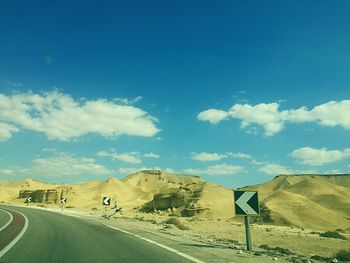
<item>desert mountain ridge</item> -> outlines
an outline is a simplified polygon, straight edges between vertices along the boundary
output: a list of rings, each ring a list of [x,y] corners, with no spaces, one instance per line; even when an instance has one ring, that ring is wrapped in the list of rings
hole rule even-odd
[[[253,189],[259,191],[260,200],[261,216],[256,220],[281,225],[292,225],[300,227],[307,227],[311,226],[318,229],[329,229],[346,228],[350,227],[350,174],[302,174],[300,175],[279,175],[270,181],[263,184],[249,186],[241,189]]]
[[[199,217],[213,219],[231,219],[235,217],[234,210],[233,190],[204,180],[198,176],[193,176],[170,173],[156,170],[144,170],[130,175],[120,180],[113,177],[103,181],[96,180],[73,184],[63,184],[43,183],[34,179],[14,180],[0,180],[0,202],[23,204],[27,195],[31,195],[43,205],[51,206],[59,204],[59,198],[63,196],[68,199],[67,207],[85,210],[102,209],[102,196],[108,196],[126,211],[135,212],[139,211],[151,213],[162,211],[170,215]],[[266,183],[238,188],[242,190],[258,190],[261,215],[254,220],[265,224],[288,225],[302,228],[325,229],[350,228],[350,174],[339,174],[335,175],[325,174],[301,174],[299,175],[279,175]],[[237,221],[242,219],[236,217]]]

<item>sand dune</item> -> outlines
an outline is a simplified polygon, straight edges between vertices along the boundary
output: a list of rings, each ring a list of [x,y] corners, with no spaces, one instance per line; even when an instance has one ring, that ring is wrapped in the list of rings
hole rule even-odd
[[[189,176],[150,170],[152,171],[142,171],[128,176],[121,180],[112,177],[104,181],[92,181],[70,185],[48,184],[29,179],[12,181],[0,181],[0,202],[23,203],[26,199],[18,198],[19,190],[32,190],[55,189],[58,197],[63,196],[68,198],[67,206],[90,210],[94,208],[100,210],[102,209],[102,196],[108,196],[112,198],[112,204],[116,203],[127,211],[135,211],[139,209],[150,212],[163,211],[167,213],[183,216],[192,216],[204,218],[213,218],[230,219],[235,217],[232,190],[203,180],[197,176]],[[289,225],[304,228],[325,229],[348,228],[350,224],[350,175],[281,175],[266,183],[242,188],[243,189],[253,189],[259,191],[259,197],[261,205],[261,216],[256,218],[257,222],[280,225]],[[48,201],[46,205],[58,205]]]
[[[197,176],[189,176],[158,171],[156,170],[154,171],[141,171],[131,175],[125,177],[122,181],[131,185],[139,188],[145,192],[158,193],[161,191],[165,191],[172,188],[177,188],[181,185],[184,185],[194,183],[199,183],[203,181]]]
[[[308,228],[325,229],[348,228],[350,224],[350,175],[281,175],[264,184],[246,187],[245,189],[255,189],[259,191],[261,205],[266,207],[266,212],[272,220],[271,224],[286,225],[290,225]],[[262,222],[265,218],[259,218]]]

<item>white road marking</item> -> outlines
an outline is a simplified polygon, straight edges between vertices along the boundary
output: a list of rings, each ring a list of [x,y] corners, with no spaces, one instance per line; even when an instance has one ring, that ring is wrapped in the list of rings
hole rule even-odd
[[[131,235],[145,241],[155,245],[172,252],[189,260],[196,263],[206,263],[203,261],[198,259],[184,253],[177,250],[164,245],[149,239],[133,233],[113,226],[108,225],[104,225],[115,230]]]
[[[20,214],[24,217],[25,221],[24,227],[14,240],[9,243],[5,248],[0,251],[0,258],[14,246],[20,239],[24,234],[26,231],[28,227],[29,222],[27,217],[22,213],[15,210],[9,209],[16,212]]]
[[[13,220],[13,218],[12,214],[5,210],[1,209],[0,210],[2,211],[8,214],[9,214],[10,218],[10,219],[4,226],[0,228],[0,232],[1,231],[7,227],[9,225],[10,225]]]

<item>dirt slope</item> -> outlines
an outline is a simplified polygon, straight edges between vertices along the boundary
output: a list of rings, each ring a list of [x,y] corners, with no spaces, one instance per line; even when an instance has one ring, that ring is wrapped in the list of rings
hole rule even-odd
[[[0,202],[24,203],[24,199],[18,199],[19,190],[55,189],[59,197],[62,195],[68,198],[67,206],[90,210],[93,208],[102,209],[102,196],[108,196],[112,198],[112,205],[116,202],[126,210],[133,211],[140,208],[150,212],[161,211],[171,214],[209,218],[229,219],[235,217],[232,190],[203,180],[197,176],[190,176],[168,173],[155,170],[142,171],[128,176],[121,180],[112,177],[104,181],[92,181],[71,185],[47,184],[32,180],[0,181]],[[333,230],[339,228],[345,229],[350,227],[350,175],[281,175],[266,183],[242,188],[248,190],[258,190],[261,210],[261,216],[256,218],[257,222],[279,225],[297,226],[301,228],[326,229]]]
[[[259,191],[260,200],[264,211],[258,221],[267,221],[269,217],[273,224],[290,225],[306,228],[327,229],[346,228],[350,227],[350,175],[280,175],[267,183],[243,188],[246,189],[254,189]]]

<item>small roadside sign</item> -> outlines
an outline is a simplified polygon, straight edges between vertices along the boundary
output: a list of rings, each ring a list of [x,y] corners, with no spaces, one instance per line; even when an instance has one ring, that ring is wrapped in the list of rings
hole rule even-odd
[[[29,207],[29,203],[32,201],[32,197],[30,196],[28,197],[27,197],[25,202],[27,207],[28,205]]]
[[[246,244],[248,252],[253,250],[252,245],[250,229],[249,216],[259,216],[260,213],[259,208],[258,192],[256,191],[234,191],[234,201],[235,211],[236,215],[243,215],[244,217],[245,226],[246,238]]]
[[[235,209],[236,216],[237,215],[242,215],[247,216],[245,215],[258,216],[260,213],[259,209],[258,192],[256,191],[234,191]]]
[[[62,212],[64,209],[64,207],[67,202],[67,198],[65,197],[61,197],[60,202],[61,202],[61,206]]]
[[[105,205],[110,205],[111,199],[110,197],[103,197],[103,200],[102,204]]]

